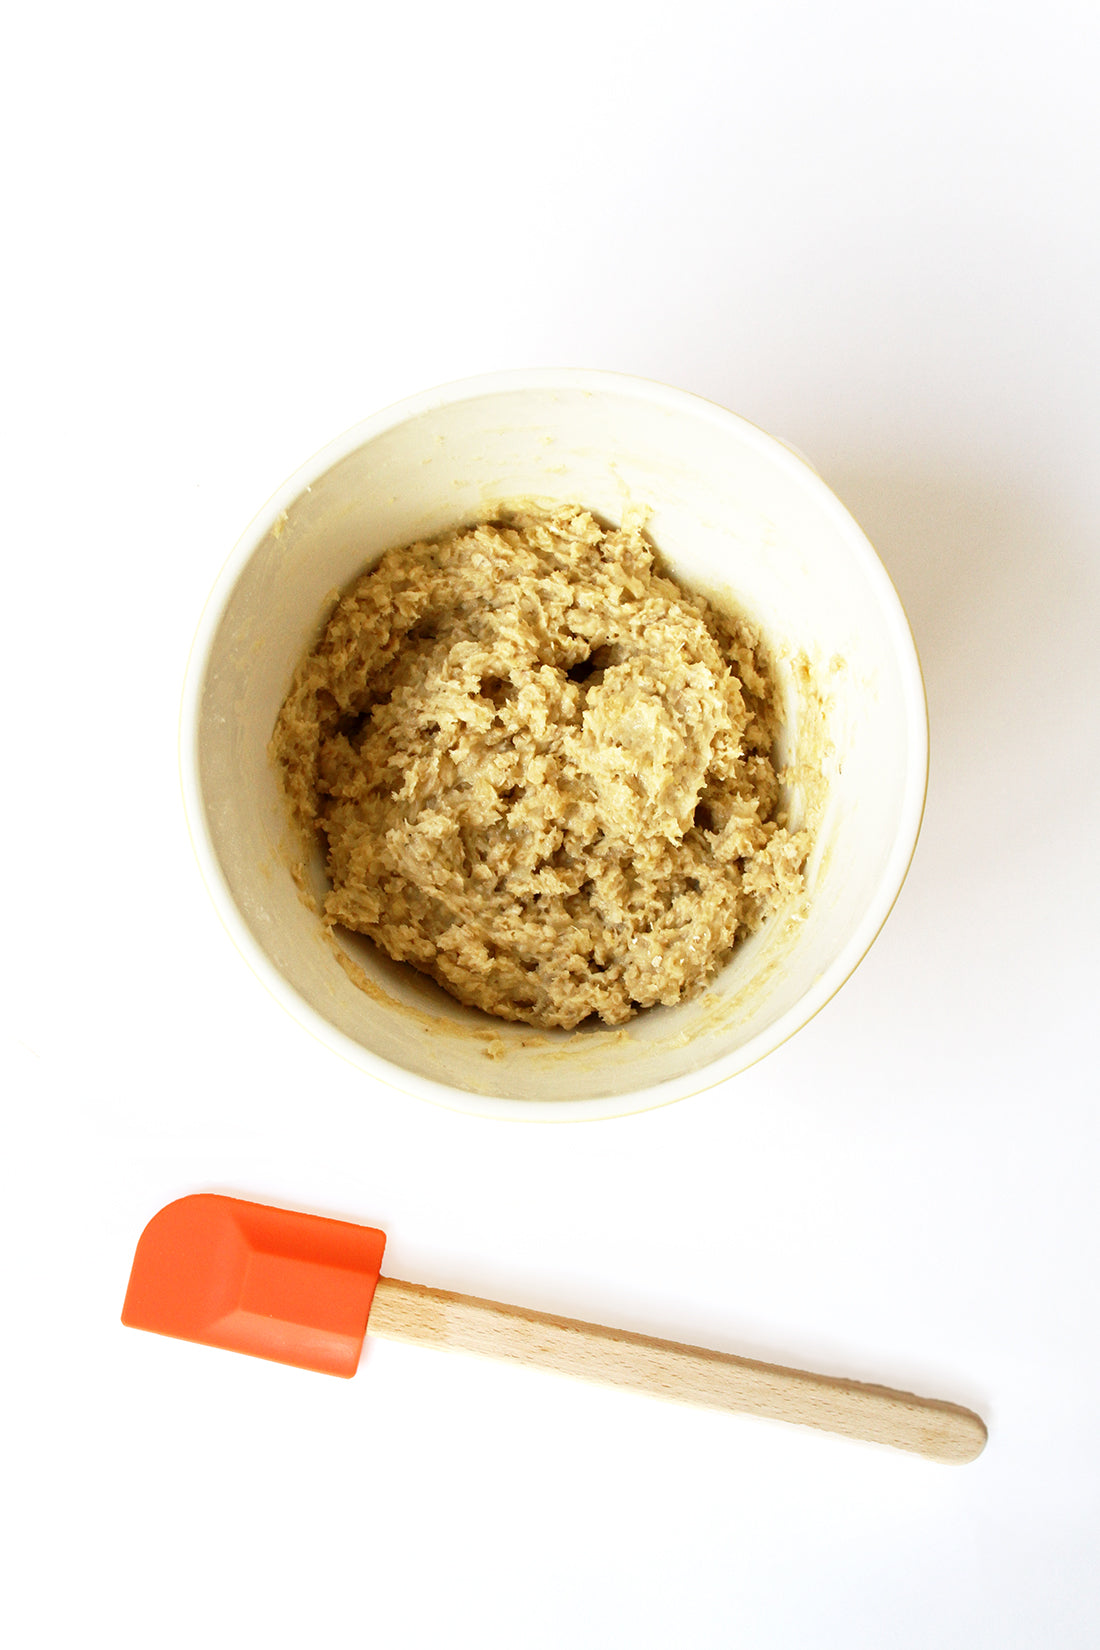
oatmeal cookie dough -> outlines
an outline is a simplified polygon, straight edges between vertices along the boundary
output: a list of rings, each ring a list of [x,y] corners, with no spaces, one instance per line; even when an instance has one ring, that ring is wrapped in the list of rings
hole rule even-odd
[[[517,504],[485,523],[389,553],[340,600],[317,646],[298,668],[271,741],[293,819],[307,833],[320,832],[332,886],[323,906],[325,921],[368,935],[390,955],[429,974],[463,1003],[539,1027],[572,1027],[592,1015],[617,1025],[651,1004],[675,1004],[713,976],[738,941],[799,891],[808,842],[785,828],[771,753],[778,726],[777,701],[758,639],[747,623],[720,613],[658,573],[652,548],[636,521],[609,531],[579,506],[544,512]]]

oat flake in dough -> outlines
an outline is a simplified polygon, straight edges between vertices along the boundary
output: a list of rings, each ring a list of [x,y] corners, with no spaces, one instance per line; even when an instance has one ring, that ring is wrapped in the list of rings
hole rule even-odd
[[[321,835],[332,886],[324,904],[325,921],[368,935],[392,956],[434,977],[461,1002],[540,1027],[573,1027],[592,1014],[617,1025],[648,1005],[677,1003],[713,975],[736,943],[800,890],[808,839],[784,829],[771,753],[778,726],[775,696],[757,636],[745,622],[721,614],[656,571],[653,551],[636,521],[609,531],[579,506],[543,511],[517,504],[485,523],[389,553],[340,600],[316,648],[299,666],[271,742],[295,823]]]

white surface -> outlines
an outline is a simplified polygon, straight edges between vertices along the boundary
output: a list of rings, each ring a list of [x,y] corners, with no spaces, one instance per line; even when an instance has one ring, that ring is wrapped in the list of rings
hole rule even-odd
[[[1087,5],[893,7],[839,4],[393,8],[24,9],[10,36],[4,151],[15,172],[7,213],[6,666],[8,1074],[2,1204],[9,1266],[5,1500],[17,1515],[4,1610],[21,1646],[318,1644],[508,1647],[1092,1647],[1100,1636],[1096,1286],[1097,524],[1098,23]],[[634,371],[713,396],[807,451],[876,543],[908,603],[928,679],[934,748],[928,815],[911,877],[879,943],[839,997],[793,1042],[723,1089],[635,1119],[557,1128],[473,1121],[374,1087],[307,1037],[257,986],[215,921],[187,845],[176,776],[176,713],[189,640],[217,569],[252,513],[310,451],[388,400],[464,374],[538,362]],[[117,1321],[133,1246],[144,1219],[175,1194],[222,1189],[382,1224],[392,1273],[922,1390],[978,1407],[992,1428],[985,1456],[963,1469],[379,1342],[349,1384],[122,1330]]]
[[[181,709],[180,777],[192,846],[222,922],[260,981],[306,1029],[370,1076],[454,1109],[525,1122],[606,1119],[667,1104],[733,1077],[789,1038],[836,994],[882,928],[909,868],[925,804],[928,773],[927,700],[908,622],[886,573],[858,527],[817,475],[783,444],[711,402],[628,375],[543,368],[477,377],[411,397],[352,428],[291,477],[238,541],[205,608],[190,656]],[[360,943],[353,954],[378,991],[370,997],[348,978],[289,871],[286,806],[270,756],[271,734],[296,667],[332,609],[332,592],[353,583],[385,551],[492,513],[503,499],[535,497],[585,505],[615,522],[627,501],[650,512],[647,527],[669,566],[692,589],[730,600],[762,628],[788,715],[778,765],[800,773],[785,804],[794,827],[812,830],[813,843],[796,912],[777,914],[696,998],[617,1029],[540,1035],[464,1008],[411,970],[397,971],[376,947]],[[314,891],[321,900],[328,885],[317,849]],[[808,703],[800,668],[814,684]]]

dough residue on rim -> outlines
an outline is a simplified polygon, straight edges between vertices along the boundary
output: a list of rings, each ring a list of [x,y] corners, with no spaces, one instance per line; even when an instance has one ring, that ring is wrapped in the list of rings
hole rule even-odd
[[[440,539],[390,551],[340,599],[318,643],[295,673],[271,740],[293,821],[307,840],[319,835],[331,883],[323,908],[324,922],[366,934],[391,956],[432,976],[461,1002],[538,1027],[572,1027],[593,1015],[618,1026],[649,1005],[679,1003],[713,976],[740,940],[800,892],[808,834],[788,831],[772,756],[779,724],[778,695],[759,636],[744,619],[720,611],[663,575],[638,518],[609,530],[579,505],[547,509],[519,502]]]

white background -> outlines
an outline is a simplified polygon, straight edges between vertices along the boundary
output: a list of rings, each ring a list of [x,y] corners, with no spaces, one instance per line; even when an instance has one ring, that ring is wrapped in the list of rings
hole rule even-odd
[[[480,1650],[1095,1646],[1100,1641],[1096,1074],[1100,439],[1098,404],[1100,29],[1092,4],[719,4],[123,5],[25,7],[6,37],[5,333],[5,1064],[5,1502],[19,1522],[2,1607],[17,1645],[475,1647]],[[250,975],[216,921],[191,856],[179,799],[175,725],[188,646],[209,587],[243,526],[292,469],[340,430],[397,397],[470,373],[537,364],[603,367],[662,379],[727,404],[808,452],[876,544],[907,605],[925,664],[934,741],[928,815],[910,879],[881,939],[842,994],[790,1044],[720,1090],[632,1120],[556,1126],[478,1122],[374,1086],[299,1030]],[[536,1373],[376,1342],[349,1383],[124,1330],[117,1320],[141,1226],[171,1197],[204,1188],[316,1209],[385,1227],[391,1274],[951,1398],[984,1414],[991,1442],[976,1465],[952,1468],[767,1422],[685,1410]]]

